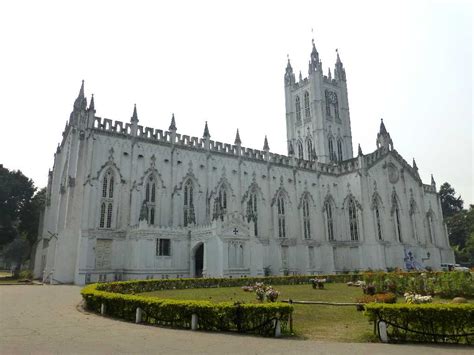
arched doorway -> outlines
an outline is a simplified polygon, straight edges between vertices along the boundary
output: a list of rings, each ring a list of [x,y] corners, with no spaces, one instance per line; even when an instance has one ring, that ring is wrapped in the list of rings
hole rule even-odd
[[[204,246],[202,243],[196,247],[194,257],[194,269],[195,271],[194,276],[199,278],[202,277],[204,260]]]

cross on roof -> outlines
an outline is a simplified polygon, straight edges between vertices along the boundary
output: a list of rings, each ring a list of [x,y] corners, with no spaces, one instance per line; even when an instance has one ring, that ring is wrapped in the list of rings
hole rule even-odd
[[[239,231],[238,230],[235,226],[233,230],[234,235],[237,235]]]

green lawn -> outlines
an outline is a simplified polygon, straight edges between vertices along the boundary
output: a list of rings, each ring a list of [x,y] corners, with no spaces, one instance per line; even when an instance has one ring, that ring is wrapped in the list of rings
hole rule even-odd
[[[353,306],[299,305],[294,305],[295,309],[293,317],[294,321],[294,331],[297,336],[308,339],[341,342],[359,342],[373,339],[372,333],[373,329],[367,318]],[[278,285],[273,287],[281,292],[279,299],[305,300],[337,302],[355,302],[355,298],[362,296],[362,289],[355,287],[349,287],[344,284],[339,283],[335,284],[327,284],[323,290],[315,290],[309,285]],[[163,298],[194,300],[207,300],[215,302],[226,301],[235,301],[256,302],[254,293],[242,291],[240,287],[227,287],[221,288],[184,289],[176,290],[166,290],[140,294],[144,296]]]

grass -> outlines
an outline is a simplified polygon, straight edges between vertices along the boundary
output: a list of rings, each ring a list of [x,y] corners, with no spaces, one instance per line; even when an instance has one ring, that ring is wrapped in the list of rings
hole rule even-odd
[[[373,326],[369,323],[367,318],[353,306],[300,305],[294,305],[295,310],[293,315],[294,323],[293,329],[296,336],[306,339],[340,342],[364,342],[373,339]],[[273,287],[281,292],[279,299],[284,299],[338,302],[355,302],[355,298],[362,296],[362,289],[355,287],[349,287],[343,283],[326,284],[323,290],[314,289],[309,285],[280,285]],[[191,300],[208,300],[213,302],[232,301],[257,302],[254,293],[242,291],[240,287],[226,287],[224,288],[184,289],[176,290],[167,290],[144,293],[140,295],[152,297]]]

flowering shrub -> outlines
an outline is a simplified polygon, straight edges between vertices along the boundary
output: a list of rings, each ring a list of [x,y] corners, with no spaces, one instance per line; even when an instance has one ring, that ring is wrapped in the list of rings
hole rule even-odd
[[[371,295],[366,295],[362,297],[356,299],[356,302],[361,303],[373,303],[371,302],[380,303],[396,303],[397,299],[396,295],[392,293],[381,293],[377,294]]]
[[[245,292],[252,292],[254,291],[254,287],[252,286],[242,286],[241,289]]]
[[[277,298],[278,299],[280,292],[276,290],[275,290],[270,286],[269,288],[268,286],[266,293],[265,292],[266,297],[269,302],[276,302]]]
[[[409,293],[405,293],[404,295],[406,303],[411,304],[415,304],[432,303],[432,296],[422,296],[418,294]]]
[[[319,288],[317,289],[323,289],[324,287],[324,285],[327,281],[327,279],[322,279],[315,278],[308,280],[311,282],[313,289]]]
[[[268,286],[266,285],[262,282],[256,282],[254,286],[244,286],[240,288],[245,292],[255,292],[257,300],[261,302],[265,301],[265,299],[270,302],[276,302],[280,293],[280,292],[272,288],[272,286]]]

